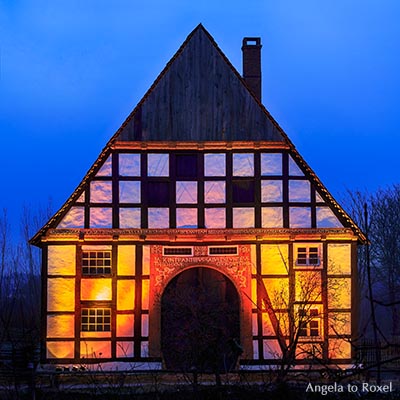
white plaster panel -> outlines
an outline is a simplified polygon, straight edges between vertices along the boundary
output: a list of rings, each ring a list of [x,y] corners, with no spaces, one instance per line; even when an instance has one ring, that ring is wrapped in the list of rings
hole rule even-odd
[[[288,244],[261,244],[261,262],[262,274],[269,275],[287,275],[289,271],[289,267]]]
[[[254,208],[246,207],[239,207],[237,208],[233,208],[233,228],[253,228],[255,223]]]
[[[51,359],[55,359],[74,358],[75,354],[74,353],[74,341],[56,341],[58,342],[47,341],[46,346],[46,354],[47,358]]]
[[[148,176],[169,176],[169,154],[161,153],[152,153],[148,154]]]
[[[348,339],[334,339],[330,338],[329,340],[328,347],[328,358],[331,359],[350,359],[351,357],[351,345]]]
[[[134,314],[117,314],[116,328],[117,328],[116,332],[116,336],[119,337],[133,337],[134,335]]]
[[[176,182],[176,202],[179,204],[196,204],[197,202],[197,182],[191,181],[180,181]]]
[[[169,228],[169,209],[167,208],[149,208],[148,211],[148,227],[151,228]]]
[[[90,201],[93,203],[112,203],[112,182],[110,181],[93,181],[91,182],[90,183]]]
[[[304,175],[301,169],[300,168],[291,156],[289,156],[289,175],[292,176],[302,176]]]
[[[117,308],[119,311],[126,310],[133,310],[135,306],[135,281],[131,279],[127,280],[117,280]]]
[[[205,176],[225,176],[226,174],[225,158],[225,154],[221,153],[206,153],[204,156],[204,166],[205,170],[204,172]]]
[[[351,274],[351,245],[343,243],[328,243],[328,274],[332,275],[336,275]]]
[[[279,228],[283,227],[283,212],[282,207],[262,207],[262,227],[265,228]]]
[[[224,228],[226,227],[226,215],[225,208],[206,208],[205,211],[205,227],[209,229]]]
[[[310,185],[309,181],[305,180],[289,180],[289,201],[292,202],[310,202],[311,198],[311,192]]]
[[[281,349],[277,340],[271,339],[269,340],[263,340],[263,347],[264,359],[278,359],[282,358],[282,353]]]
[[[118,275],[132,276],[135,275],[135,245],[119,245],[118,248],[117,267],[117,271]]]
[[[112,174],[112,156],[110,155],[105,161],[97,173],[96,176],[111,176]]]
[[[282,175],[282,154],[280,153],[261,153],[261,175],[264,176],[270,176],[274,175],[278,176]]]
[[[320,228],[338,228],[343,226],[329,207],[317,207],[316,210],[317,227]]]
[[[141,209],[139,208],[120,208],[119,211],[119,222],[120,228],[140,228],[141,226]]]
[[[289,219],[290,227],[293,228],[310,228],[311,226],[311,208],[307,207],[290,207],[289,210]]]
[[[49,245],[48,248],[48,275],[67,275],[74,276],[76,272],[76,247],[73,245],[61,245],[63,246]]]
[[[111,341],[95,341],[85,340],[81,341],[80,350],[80,358],[93,358],[97,359],[106,358],[111,358]]]
[[[75,278],[49,278],[47,281],[48,286],[47,297],[47,311],[75,311]]]
[[[262,180],[261,183],[261,201],[264,202],[282,202],[282,181],[280,180]]]
[[[252,153],[234,153],[233,156],[233,176],[254,176],[254,154]]]
[[[197,209],[195,208],[177,208],[176,211],[176,227],[179,228],[197,228]]]
[[[61,229],[66,228],[66,229],[71,228],[84,228],[84,207],[73,206],[66,214],[60,222],[57,227]]]
[[[120,176],[124,176],[137,177],[141,175],[140,158],[140,154],[130,153],[120,153],[119,156],[119,174]]]
[[[75,320],[74,315],[67,314],[69,315],[47,315],[47,338],[74,338],[74,324]]]
[[[204,186],[205,184],[204,189],[205,203],[212,204],[221,203],[225,203],[226,201],[226,186],[225,181],[205,181]]]
[[[81,280],[81,300],[99,300],[97,301],[112,300],[111,280],[110,278],[85,278]]]
[[[120,358],[134,357],[134,345],[133,341],[118,341],[117,344],[116,353],[117,351],[117,357]]]
[[[93,228],[111,228],[112,226],[112,208],[110,207],[91,207],[90,210],[90,227]]]
[[[122,203],[140,203],[141,199],[141,182],[139,181],[120,181],[119,184],[119,201]]]

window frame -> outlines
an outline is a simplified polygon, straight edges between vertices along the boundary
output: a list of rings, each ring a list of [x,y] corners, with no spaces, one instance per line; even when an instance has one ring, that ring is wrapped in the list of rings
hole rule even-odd
[[[313,244],[309,243],[296,243],[294,251],[294,264],[295,268],[320,269],[323,267],[323,262],[322,245],[318,243]],[[304,262],[299,262],[299,260],[304,260]],[[314,259],[317,262],[313,262]],[[315,258],[315,253],[317,255]]]

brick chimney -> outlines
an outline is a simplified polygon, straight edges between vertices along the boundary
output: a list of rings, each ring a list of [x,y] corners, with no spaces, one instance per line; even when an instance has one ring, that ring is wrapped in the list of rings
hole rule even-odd
[[[261,103],[261,38],[257,37],[245,37],[242,42],[243,62],[243,72],[242,70],[243,77],[246,83],[250,89]]]

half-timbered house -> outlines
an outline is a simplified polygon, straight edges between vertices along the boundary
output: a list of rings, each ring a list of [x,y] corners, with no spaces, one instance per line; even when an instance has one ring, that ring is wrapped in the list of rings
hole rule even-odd
[[[360,230],[330,194],[261,102],[261,38],[244,38],[243,43],[243,77],[239,74],[203,26],[199,25],[187,38],[119,129],[110,140],[76,189],[62,207],[32,239],[31,243],[42,248],[42,330],[43,334],[42,361],[49,364],[116,363],[170,369],[229,370],[236,367],[275,365],[284,362],[299,365],[315,362],[350,364],[353,358],[352,342],[357,324],[356,247],[366,239]]]

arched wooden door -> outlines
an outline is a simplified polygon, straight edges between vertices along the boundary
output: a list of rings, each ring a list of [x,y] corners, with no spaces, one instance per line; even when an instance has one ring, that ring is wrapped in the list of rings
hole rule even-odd
[[[240,332],[240,309],[238,292],[232,282],[223,274],[213,269],[204,267],[197,267],[185,270],[175,277],[167,286],[162,296],[161,303],[161,346],[165,364],[167,369],[182,371],[189,371],[195,369],[200,372],[226,372],[234,368],[241,349],[239,344]]]

